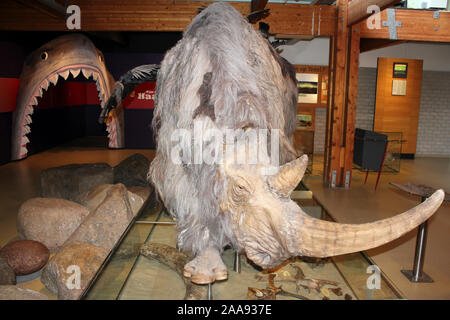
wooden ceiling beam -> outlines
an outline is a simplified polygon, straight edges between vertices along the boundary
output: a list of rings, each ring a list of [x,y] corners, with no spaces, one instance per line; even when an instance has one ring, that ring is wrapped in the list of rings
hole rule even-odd
[[[370,51],[387,47],[407,42],[408,41],[400,40],[379,39],[368,39],[364,38],[360,40],[360,53],[362,53]]]
[[[81,31],[183,31],[197,14],[197,10],[202,6],[209,6],[212,2],[205,1],[184,1],[174,2],[170,1],[116,0],[74,0],[70,2],[79,6],[81,10]],[[295,4],[269,3],[264,7],[270,10],[270,15],[261,21],[270,25],[270,34],[281,34],[323,36],[330,36],[334,34],[336,22],[336,11],[334,6],[315,6]],[[33,31],[67,31],[64,19],[48,16],[35,9],[21,5],[12,0],[1,0],[0,5],[0,30]],[[231,2],[229,3],[244,15],[250,14],[250,6],[248,2]]]
[[[251,12],[260,11],[260,10],[264,10],[266,5],[267,5],[268,0],[252,0],[251,3]]]
[[[369,29],[366,20],[359,23],[358,27],[361,31],[361,38],[382,39],[416,41],[445,42],[450,42],[450,12],[446,11],[412,10],[402,9],[391,9],[395,11],[395,20],[400,26],[395,27],[383,26],[383,21],[388,21],[388,17],[387,10],[383,10],[380,14],[380,28]],[[392,39],[392,28],[396,28],[396,39]]]
[[[348,5],[348,24],[349,26],[359,22],[365,19],[373,13],[371,12],[367,13],[369,6],[376,5],[382,10],[397,3],[402,0],[352,0]]]
[[[13,0],[15,1],[20,5],[21,5],[27,8],[38,11],[44,14],[54,18],[58,18],[65,17],[65,7],[61,5],[58,3],[54,3],[42,1],[17,0]],[[50,5],[48,4],[52,4],[52,6]]]

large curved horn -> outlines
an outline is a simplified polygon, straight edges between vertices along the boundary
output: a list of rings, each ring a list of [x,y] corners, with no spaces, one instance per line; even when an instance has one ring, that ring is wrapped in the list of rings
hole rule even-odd
[[[295,188],[302,179],[308,164],[308,158],[306,154],[280,167],[279,172],[273,176],[269,177],[268,182],[271,188],[277,193],[283,196],[288,196]]]
[[[344,254],[366,250],[377,247],[398,238],[427,220],[440,206],[444,198],[444,192],[442,189],[437,191],[424,202],[417,206],[403,213],[393,217],[371,223],[359,224],[343,224],[325,221],[313,218],[301,211],[301,218],[297,220],[296,230],[298,242],[296,246],[299,254],[307,256],[318,257],[326,257]]]

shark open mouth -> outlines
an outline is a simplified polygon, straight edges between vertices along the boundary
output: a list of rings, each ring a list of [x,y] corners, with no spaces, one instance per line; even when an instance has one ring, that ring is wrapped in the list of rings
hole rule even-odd
[[[104,108],[106,100],[110,94],[109,88],[101,71],[97,67],[85,64],[75,64],[71,65],[65,66],[51,73],[36,86],[29,98],[27,102],[21,123],[21,138],[19,159],[26,157],[28,152],[27,145],[30,142],[27,136],[31,131],[29,126],[32,122],[32,116],[34,109],[34,107],[38,105],[38,97],[41,98],[50,85],[56,86],[60,78],[67,80],[70,74],[72,75],[74,79],[80,76],[80,75],[89,80],[95,80],[100,104],[102,109]],[[118,148],[116,121],[109,121],[107,124],[108,137],[109,141],[109,147],[114,148]]]
[[[38,98],[41,98],[51,85],[56,85],[60,79],[67,80],[72,78],[83,77],[96,83],[99,101],[103,111],[114,86],[114,79],[107,69],[103,55],[87,37],[81,34],[73,33],[60,36],[44,44],[26,57],[23,65],[17,97],[16,109],[13,114],[12,151],[11,156],[12,160],[18,160],[26,157],[29,152],[31,126],[33,113],[38,104]],[[109,140],[108,147],[113,148],[119,148],[124,146],[123,127],[123,113],[121,108],[113,110],[108,114],[105,122]]]

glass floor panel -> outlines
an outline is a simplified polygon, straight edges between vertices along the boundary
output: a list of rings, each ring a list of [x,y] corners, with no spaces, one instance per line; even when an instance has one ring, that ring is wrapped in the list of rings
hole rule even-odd
[[[374,279],[373,272],[369,267],[374,263],[362,252],[324,259],[306,258],[297,257],[288,260],[277,269],[270,271],[277,275],[274,283],[270,287],[267,272],[260,269],[246,259],[245,255],[241,255],[241,273],[233,271],[235,252],[231,249],[226,249],[223,254],[223,260],[228,269],[228,280],[216,281],[212,286],[212,298],[218,300],[239,300],[256,297],[249,288],[263,289],[282,286],[282,292],[276,295],[276,300],[293,299],[309,299],[313,300],[326,299],[338,300],[349,299],[402,299],[402,295],[382,272],[378,282],[379,288],[368,289],[368,279]],[[176,228],[172,219],[159,203],[151,195],[137,219],[133,222],[116,247],[107,259],[83,295],[82,299],[99,300],[127,299],[140,300],[160,299],[164,300],[183,299],[186,291],[184,281],[176,271],[157,261],[146,257],[139,253],[143,243],[158,243],[176,247]],[[305,212],[319,219],[333,220],[326,210],[315,200],[311,191],[310,192],[302,184],[290,197],[299,204]],[[372,287],[377,284],[377,280],[369,280]]]

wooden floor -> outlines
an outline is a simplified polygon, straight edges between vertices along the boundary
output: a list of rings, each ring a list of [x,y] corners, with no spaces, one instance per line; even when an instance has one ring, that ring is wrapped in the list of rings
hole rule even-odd
[[[413,160],[401,160],[401,168],[399,174],[387,173],[382,174],[376,192],[374,188],[376,179],[376,173],[370,173],[367,184],[363,182],[366,174],[354,169],[353,174],[351,189],[329,189],[323,185],[321,175],[323,164],[320,157],[315,157],[312,174],[304,179],[306,185],[313,193],[316,198],[332,215],[338,222],[347,223],[364,223],[386,218],[403,212],[416,205],[422,200],[418,197],[408,195],[390,186],[388,182],[423,184],[450,191],[450,158],[417,158]],[[445,202],[429,221],[428,236],[424,268],[425,272],[433,278],[434,283],[410,283],[399,270],[403,269],[411,269],[413,265],[417,228],[397,240],[378,248],[367,251],[370,257],[400,290],[407,299],[450,299],[450,204]]]
[[[341,189],[331,190],[323,186],[321,177],[322,165],[319,158],[315,157],[313,174],[305,178],[305,183],[313,192],[315,196],[339,222],[352,223],[362,223],[385,218],[402,212],[418,204],[421,199],[406,195],[388,185],[389,181],[404,183],[409,182],[421,183],[450,190],[450,159],[428,158],[419,158],[415,160],[402,160],[400,174],[382,174],[377,192],[374,189],[376,174],[370,174],[368,183],[364,185],[363,175],[355,171],[353,177],[352,188],[348,190]],[[77,146],[55,148],[32,156],[24,160],[0,166],[0,247],[17,236],[16,225],[16,217],[19,206],[29,198],[39,196],[39,172],[45,168],[74,163],[85,163],[106,162],[113,166],[132,154],[139,152],[151,159],[154,154],[154,150],[110,150],[98,148],[88,148]],[[375,262],[408,299],[450,299],[450,204],[445,204],[430,220],[425,266],[425,271],[436,281],[431,284],[412,284],[400,273],[401,269],[410,269],[413,262],[416,230],[397,240],[377,249],[368,252]]]

